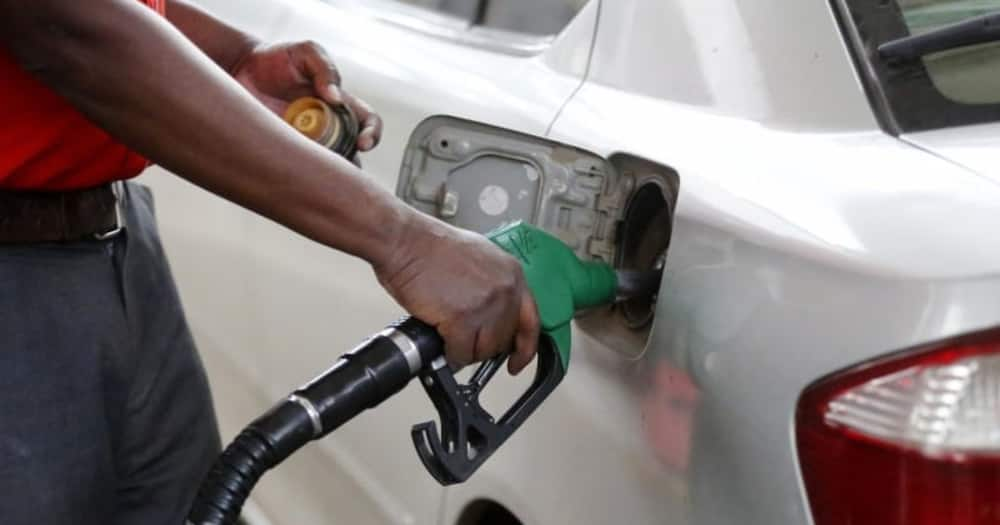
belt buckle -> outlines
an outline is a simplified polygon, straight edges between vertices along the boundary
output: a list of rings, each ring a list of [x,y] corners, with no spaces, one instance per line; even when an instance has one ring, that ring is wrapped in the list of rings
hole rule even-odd
[[[115,198],[115,225],[109,230],[105,232],[92,234],[95,239],[101,241],[110,239],[115,237],[124,231],[125,227],[124,216],[122,208],[123,206],[123,187],[124,183],[120,181],[111,182],[111,190]]]

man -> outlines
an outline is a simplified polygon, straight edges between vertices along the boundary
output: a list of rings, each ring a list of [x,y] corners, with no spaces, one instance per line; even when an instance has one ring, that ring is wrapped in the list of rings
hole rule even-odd
[[[365,103],[339,88],[340,74],[315,43],[266,46],[181,0],[0,0],[0,524],[181,524],[198,483],[219,449],[208,389],[158,241],[148,191],[128,183],[117,196],[110,183],[137,175],[150,160],[206,189],[268,217],[312,239],[369,261],[380,283],[408,311],[436,327],[446,341],[448,358],[459,364],[480,360],[513,347],[509,370],[516,373],[532,359],[539,330],[536,310],[517,263],[482,237],[465,233],[414,211],[371,182],[358,168],[297,134],[276,117],[290,100],[308,94],[351,105],[364,124],[356,145],[364,152],[378,144],[381,122]]]

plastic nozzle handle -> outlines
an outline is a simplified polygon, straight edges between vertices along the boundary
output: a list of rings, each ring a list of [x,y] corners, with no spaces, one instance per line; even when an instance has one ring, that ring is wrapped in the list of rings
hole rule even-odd
[[[577,311],[614,302],[616,293],[617,281],[614,269],[605,263],[583,261],[562,241],[537,227],[521,222],[514,222],[487,235],[494,243],[519,260],[538,309],[543,333],[554,340],[564,368],[568,368],[570,352],[570,322]]]

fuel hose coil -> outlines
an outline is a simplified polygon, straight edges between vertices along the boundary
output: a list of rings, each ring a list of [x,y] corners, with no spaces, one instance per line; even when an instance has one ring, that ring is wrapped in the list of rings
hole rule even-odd
[[[246,499],[264,473],[277,465],[307,443],[325,436],[359,413],[375,406],[398,392],[416,375],[423,365],[442,355],[443,341],[434,329],[414,318],[406,318],[377,334],[340,358],[330,369],[297,390],[246,427],[224,451],[206,477],[194,501],[186,525],[232,525],[236,523]]]

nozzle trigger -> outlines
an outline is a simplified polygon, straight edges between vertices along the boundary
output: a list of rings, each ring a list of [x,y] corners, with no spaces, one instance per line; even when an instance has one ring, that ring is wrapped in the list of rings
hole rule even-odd
[[[479,404],[479,394],[507,358],[506,354],[495,357],[481,364],[467,384],[458,384],[451,370],[443,358],[438,358],[420,371],[420,378],[423,386],[439,414],[441,427],[439,432],[436,422],[430,421],[413,426],[411,433],[419,457],[431,475],[444,486],[465,481],[507,440],[549,395],[563,378],[565,372],[552,339],[543,335],[539,345],[536,370],[532,383],[504,415],[497,420]]]

